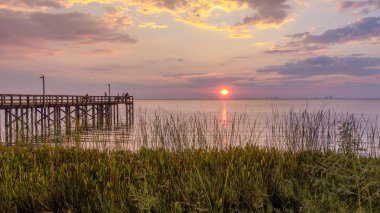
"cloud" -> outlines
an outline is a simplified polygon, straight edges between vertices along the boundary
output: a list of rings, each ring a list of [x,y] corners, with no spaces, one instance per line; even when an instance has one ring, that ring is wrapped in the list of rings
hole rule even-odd
[[[119,1],[121,0],[68,0],[68,5],[81,4],[87,4],[92,2],[96,2],[106,4],[121,4],[125,9],[134,8],[140,13],[147,15],[166,13],[170,14],[176,21],[191,25],[200,28],[215,31],[224,31],[230,34],[232,38],[245,38],[249,37],[249,32],[245,31],[249,26],[256,26],[260,28],[276,27],[285,23],[288,19],[291,7],[288,0],[207,0],[147,0],[143,1],[139,0]],[[215,13],[226,15],[233,12],[244,14],[249,14],[239,20],[229,23],[224,20],[217,21],[213,20]]]
[[[63,51],[62,49],[58,48],[51,48],[32,46],[34,47],[18,46],[1,46],[0,44],[0,49],[1,61],[18,60],[25,60],[34,59],[38,57],[39,56],[56,56],[62,53]]]
[[[0,9],[6,9],[16,11],[42,11],[47,9],[48,8],[59,8],[64,7],[66,0],[0,0]]]
[[[319,35],[314,35],[309,32],[307,32],[284,36],[290,40],[287,44],[281,45],[277,45],[273,46],[270,50],[264,51],[267,53],[278,53],[301,52],[312,52],[327,49],[329,45],[351,42],[356,42],[360,41],[369,40],[377,43],[380,39],[380,17],[367,17],[358,20],[343,27],[328,30]]]
[[[374,38],[380,38],[380,17],[366,17],[368,18],[363,18],[352,23],[344,27],[328,30],[323,33],[319,35],[313,35],[307,33],[302,42],[307,43],[326,44],[341,43],[355,41],[359,41]]]
[[[32,45],[36,45],[36,43],[43,43],[47,41],[74,41],[83,43],[102,42],[112,42],[133,43],[137,41],[128,34],[123,33],[119,33],[109,27],[101,20],[89,14],[77,13],[76,12],[57,14],[44,13],[40,12],[26,13],[17,12],[6,10],[0,10],[0,45],[23,45],[27,44]]]
[[[63,6],[65,2],[65,0],[0,0],[0,4],[9,5],[20,6],[39,7],[49,7],[58,8]]]
[[[211,73],[204,72],[200,72],[198,73],[189,73],[173,74],[166,74],[162,76],[167,77],[171,77],[180,79],[184,79],[197,77],[204,76],[209,76],[210,74]]]
[[[289,63],[279,66],[272,66],[268,67],[258,70],[258,72],[275,72],[281,74],[295,76],[313,76],[322,75],[341,74],[355,76],[367,76],[371,75],[380,74],[380,58],[366,57],[358,57],[352,56],[344,57],[340,57],[318,56],[295,62]]]
[[[209,76],[211,77],[201,77],[191,78],[189,82],[190,84],[196,87],[215,87],[219,85],[238,85],[240,82],[253,81],[256,79],[252,77],[238,76],[217,76],[213,77]]]
[[[242,24],[247,25],[254,25],[259,24],[262,26],[275,26],[280,24],[284,22],[288,16],[288,13],[291,7],[287,4],[288,0],[245,0],[241,2],[247,2],[249,6],[255,13],[251,16],[245,17]]]
[[[234,27],[244,25],[278,25],[284,22],[288,16],[288,14],[290,7],[288,4],[289,0],[212,0],[208,1],[194,0],[160,0],[162,1],[151,0],[142,2],[140,1],[132,0],[131,4],[138,6],[143,13],[152,14],[160,12],[168,12],[180,20],[186,20],[189,22],[211,24],[206,20],[211,17],[214,11],[218,10],[226,12],[229,12],[245,10],[249,11],[252,15],[246,17],[242,20],[234,25],[230,25],[230,27]],[[220,25],[214,25],[212,26],[223,27]]]
[[[107,49],[94,49],[89,51],[83,52],[84,55],[93,56],[108,56],[116,54],[115,51]]]
[[[328,49],[327,47],[319,45],[311,45],[300,43],[295,42],[291,42],[287,44],[282,46],[280,45],[276,45],[271,48],[271,49],[264,51],[264,53],[275,54],[280,54],[295,53],[299,52],[300,53],[308,54],[312,52]]]
[[[159,25],[154,22],[146,22],[139,25],[140,28],[144,28],[159,29],[165,29],[169,27],[166,25]]]
[[[362,0],[358,1],[344,1],[339,3],[338,7],[338,11],[341,12],[345,12],[355,10],[359,10],[358,13],[361,14],[366,14],[374,10],[380,9],[380,1],[378,0]]]
[[[102,19],[107,26],[114,29],[120,29],[128,27],[132,25],[133,23],[132,17],[125,14],[125,11],[128,9],[121,6],[113,7],[106,8],[106,12],[102,17]]]

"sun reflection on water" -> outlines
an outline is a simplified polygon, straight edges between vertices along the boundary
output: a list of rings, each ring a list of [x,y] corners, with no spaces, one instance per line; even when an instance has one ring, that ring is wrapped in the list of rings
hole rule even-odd
[[[224,128],[228,126],[228,111],[226,102],[224,100],[222,110],[222,117],[221,122],[222,120],[222,125]]]
[[[228,120],[227,111],[228,110],[224,109],[222,115],[222,123],[223,127],[227,127],[228,123]]]

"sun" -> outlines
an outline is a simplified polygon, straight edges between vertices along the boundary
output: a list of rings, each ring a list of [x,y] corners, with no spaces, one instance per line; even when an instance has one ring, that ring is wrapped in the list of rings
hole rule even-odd
[[[220,90],[220,94],[223,96],[226,96],[230,93],[229,90],[228,90],[224,88],[225,89]]]

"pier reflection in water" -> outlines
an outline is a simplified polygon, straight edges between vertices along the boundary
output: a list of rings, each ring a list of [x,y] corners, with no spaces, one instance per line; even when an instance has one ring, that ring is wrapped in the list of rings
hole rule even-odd
[[[126,149],[133,151],[134,150],[139,150],[135,143],[133,143],[133,126],[120,125],[118,126],[113,126],[109,128],[99,129],[88,129],[78,132],[74,132],[71,136],[66,136],[66,140],[62,144],[69,147],[72,146],[79,146],[83,148],[96,149],[103,150]]]
[[[132,123],[125,122],[124,113],[122,113],[118,119],[119,122],[113,122],[107,125],[94,127],[85,123],[72,121],[71,125],[62,124],[61,128],[48,128],[44,131],[33,131],[33,135],[27,130],[22,128],[16,129],[13,123],[13,134],[12,143],[6,143],[6,133],[4,128],[0,128],[0,144],[6,144],[10,145],[19,144],[42,145],[40,144],[61,145],[67,147],[78,146],[85,148],[94,148],[102,150],[106,149],[110,150],[118,148],[133,150],[138,149],[133,142],[133,131],[134,127]],[[5,116],[0,112],[0,118]],[[0,121],[0,126],[4,126]]]

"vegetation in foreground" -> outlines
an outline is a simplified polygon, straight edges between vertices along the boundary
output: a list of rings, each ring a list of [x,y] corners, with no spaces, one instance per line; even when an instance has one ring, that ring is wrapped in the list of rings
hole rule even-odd
[[[39,148],[22,146],[0,146],[0,212],[40,212],[44,211],[67,212],[179,212],[183,211],[208,212],[336,212],[358,211],[367,212],[380,212],[380,159],[368,157],[358,157],[352,154],[339,154],[332,152],[302,151],[298,152],[286,151],[279,151],[275,149],[262,149],[252,146],[241,148],[229,148],[220,150],[190,149],[179,151],[154,150],[142,149],[135,153],[128,151],[107,151],[44,146]]]

